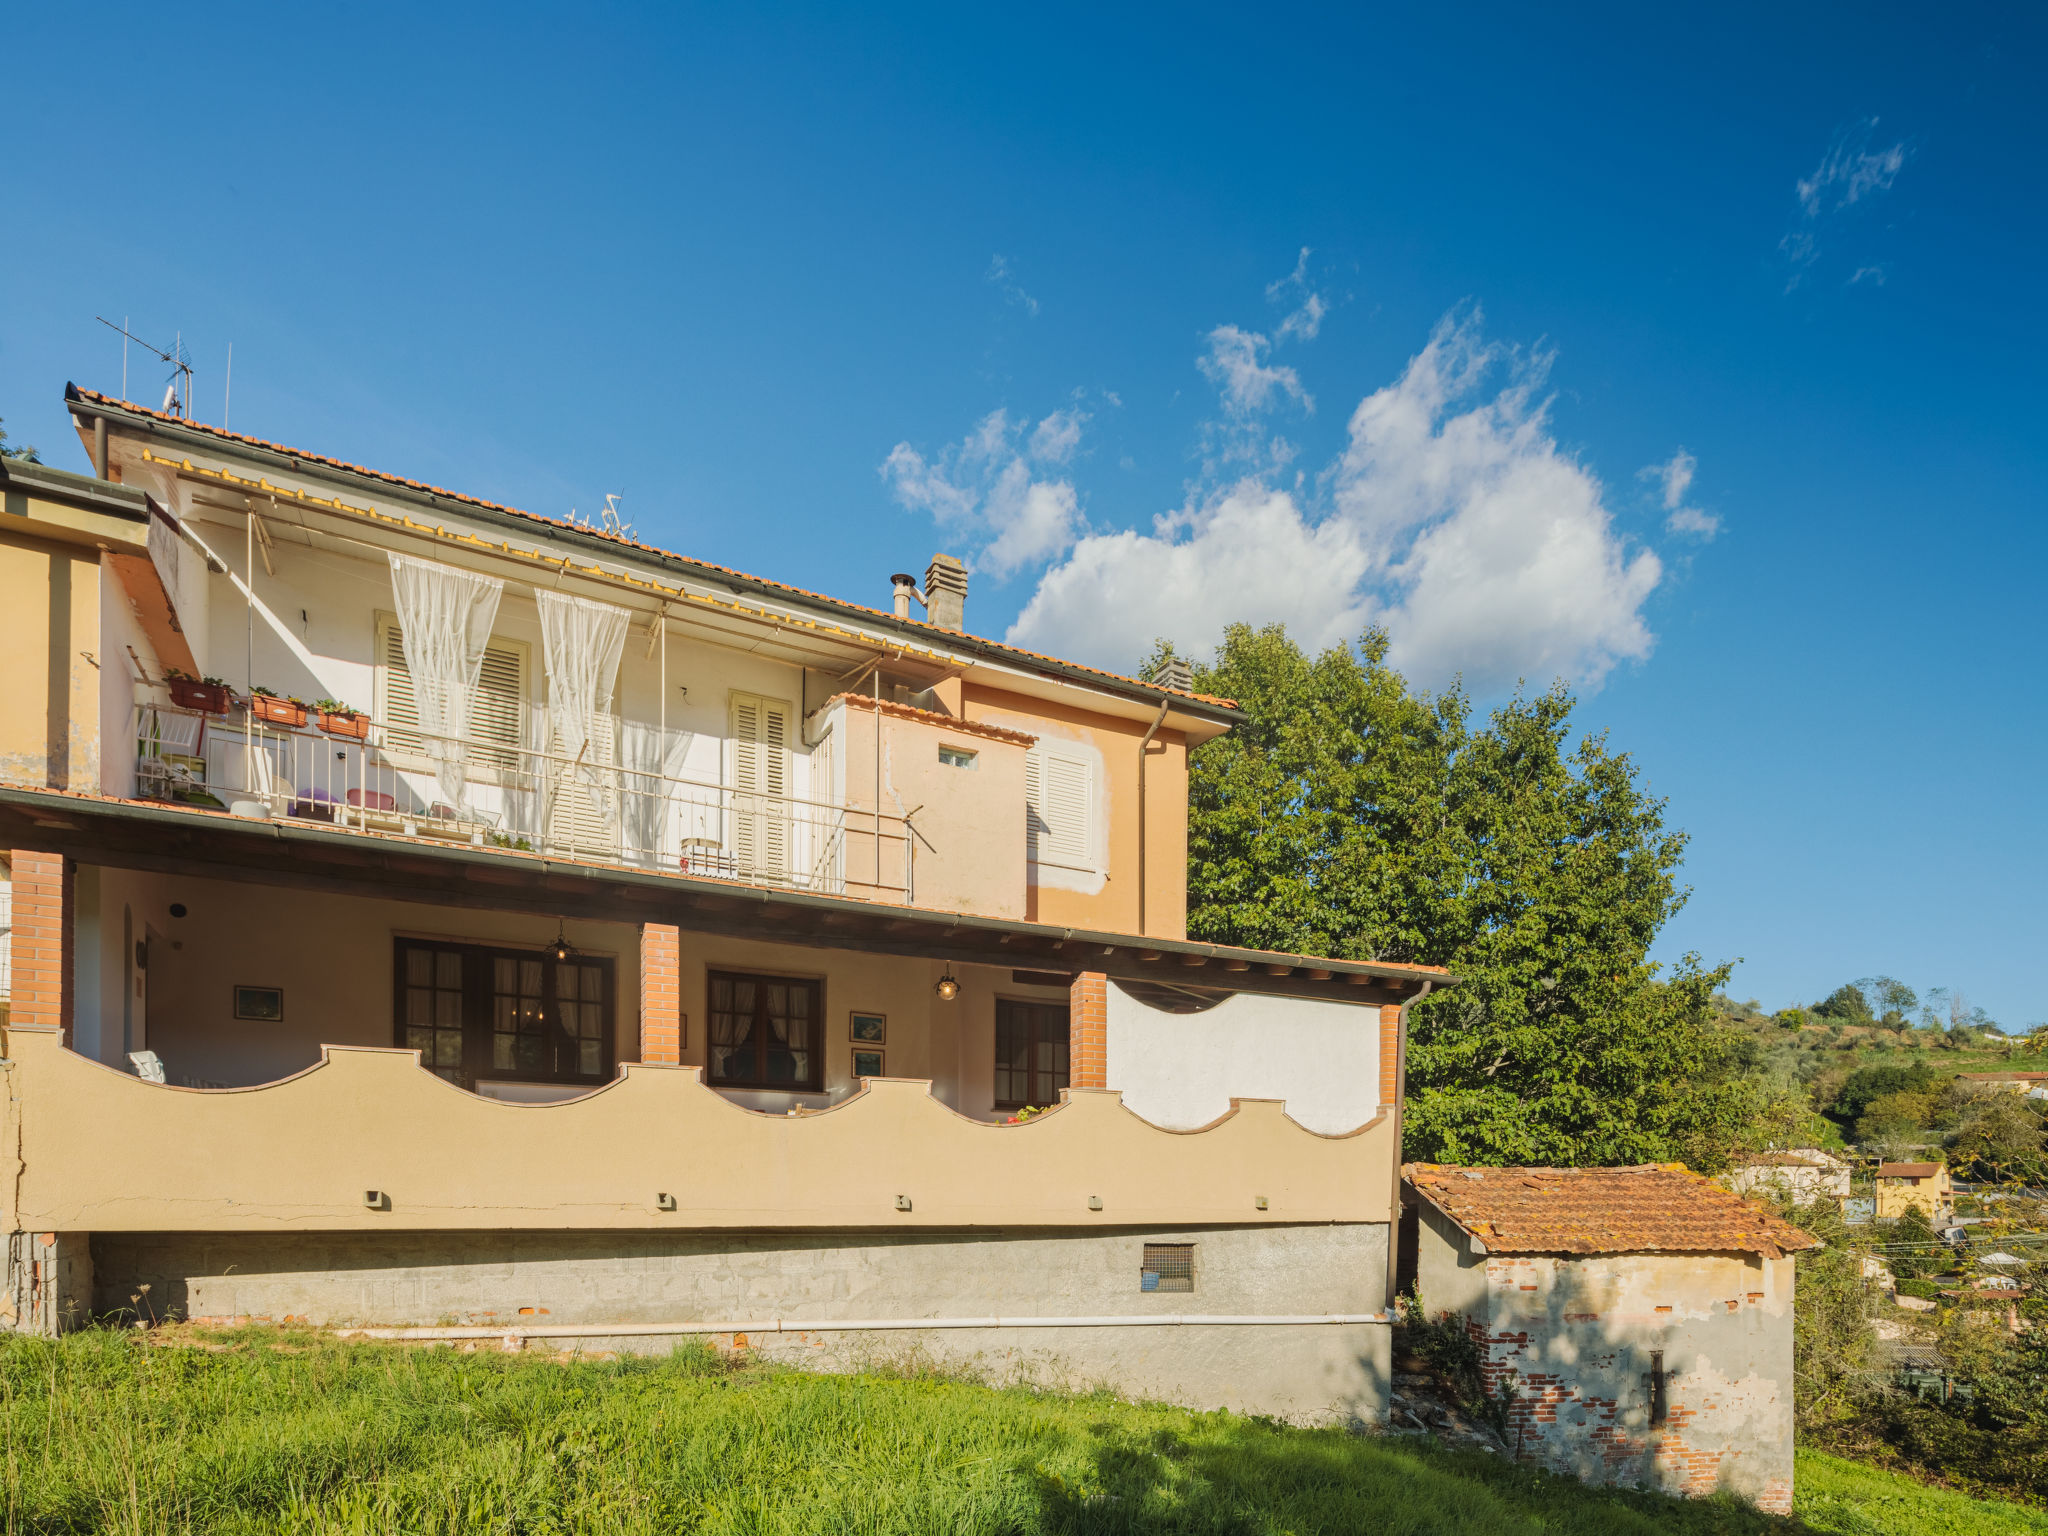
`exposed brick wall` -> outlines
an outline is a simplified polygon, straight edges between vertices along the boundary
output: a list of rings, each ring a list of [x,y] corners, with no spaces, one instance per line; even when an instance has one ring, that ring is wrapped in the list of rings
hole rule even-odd
[[[72,969],[74,942],[73,869],[62,856],[18,849],[12,851],[11,1024],[61,1029],[68,1044],[72,1025]]]
[[[680,1064],[683,1043],[680,998],[680,952],[679,929],[674,925],[644,924],[640,936],[640,1060],[645,1063]]]
[[[1401,1006],[1396,1004],[1383,1004],[1380,1008],[1379,1075],[1379,1105],[1384,1108],[1394,1105],[1398,1092],[1398,1078]]]
[[[1075,977],[1070,990],[1070,1085],[1076,1088],[1106,1088],[1107,1031],[1106,1026],[1108,980],[1104,973],[1083,972]]]

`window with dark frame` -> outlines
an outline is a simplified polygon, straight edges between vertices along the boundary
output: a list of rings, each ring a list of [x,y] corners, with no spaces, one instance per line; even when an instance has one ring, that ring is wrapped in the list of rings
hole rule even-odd
[[[482,1081],[601,1083],[611,1070],[615,967],[609,957],[574,956],[558,962],[550,952],[400,938],[395,941],[395,1038],[399,1047],[420,1050],[422,1065],[457,1086],[472,1089]]]
[[[819,1091],[822,1085],[822,985],[818,980],[712,970],[708,979],[708,1079],[713,1086]]]
[[[998,997],[996,1004],[994,1103],[998,1109],[1044,1108],[1057,1103],[1060,1091],[1069,1085],[1070,1057],[1069,1008],[1065,1005]]]
[[[1662,1351],[1652,1351],[1649,1377],[1650,1395],[1650,1427],[1663,1427],[1668,1421],[1668,1380]]]

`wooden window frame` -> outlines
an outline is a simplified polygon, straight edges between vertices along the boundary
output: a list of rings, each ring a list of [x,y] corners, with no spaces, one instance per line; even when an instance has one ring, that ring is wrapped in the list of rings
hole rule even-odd
[[[406,956],[410,950],[463,953],[463,1055],[458,1086],[473,1092],[479,1083],[502,1082],[600,1086],[615,1075],[618,1007],[617,957],[575,952],[568,963],[600,967],[605,980],[600,1029],[600,1065],[596,1074],[558,1070],[508,1070],[492,1067],[492,962],[500,958],[542,961],[543,969],[541,1000],[550,1014],[558,998],[554,958],[549,949],[463,940],[440,940],[400,935],[393,938],[394,1044],[407,1049],[406,995],[408,986]],[[423,1061],[424,1070],[435,1071],[433,1062]]]
[[[824,1061],[827,1045],[825,1023],[825,978],[714,967],[707,967],[704,1020],[705,1084],[717,1090],[771,1091],[795,1093],[819,1093],[824,1091]],[[770,984],[810,988],[813,999],[811,1073],[804,1081],[773,1081],[766,1078],[764,1069],[766,1048],[765,992],[758,990]],[[719,980],[753,982],[757,988],[754,1026],[756,1033],[756,1072],[747,1079],[714,1076],[714,990]]]
[[[1047,999],[999,995],[995,998],[995,1016],[992,1022],[992,1040],[997,1044],[998,1054],[992,1069],[991,1087],[994,1091],[994,1080],[1001,1067],[999,1052],[1003,1010],[1008,1007],[1032,1010],[1027,1016],[1032,1020],[1027,1037],[1027,1069],[1033,1096],[1022,1100],[1002,1098],[998,1093],[993,1099],[993,1107],[1000,1110],[1015,1110],[1051,1107],[1059,1102],[1059,1087],[1053,1087],[1047,1096],[1039,1097],[1041,1071],[1037,1064],[1037,1049],[1041,1039],[1036,1026],[1038,1010],[1059,1010],[1067,1015],[1067,1042],[1068,1048],[1067,1087],[1072,1085],[1072,1016],[1070,1006]]]

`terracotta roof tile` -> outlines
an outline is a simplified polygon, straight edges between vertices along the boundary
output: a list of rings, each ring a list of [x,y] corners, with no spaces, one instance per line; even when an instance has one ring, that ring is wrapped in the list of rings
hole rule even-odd
[[[1402,1169],[1407,1186],[1466,1230],[1482,1238],[1490,1251],[1503,1253],[1756,1252],[1771,1257],[1819,1246],[1818,1242],[1754,1202],[1736,1195],[1676,1163],[1614,1168],[1477,1168],[1411,1163]]]
[[[1936,1163],[1900,1163],[1881,1163],[1876,1170],[1878,1177],[1904,1177],[1919,1178],[1932,1177],[1941,1172],[1944,1165]]]
[[[825,701],[826,705],[841,701],[868,710],[876,710],[889,716],[933,725],[956,732],[1030,747],[1039,739],[1034,735],[991,724],[966,720],[954,716],[849,691],[836,694]]]
[[[131,415],[159,421],[231,443],[253,447],[467,505],[598,538],[658,558],[685,559],[702,568],[770,588],[804,600],[824,602],[889,621],[919,625],[940,639],[952,632],[918,619],[897,620],[893,613],[753,575],[654,546],[599,528],[538,514],[328,456],[202,423],[73,386],[78,399]],[[1028,660],[1053,663],[1127,685],[1133,685],[1235,710],[1235,700],[1162,685],[977,636],[976,642]]]

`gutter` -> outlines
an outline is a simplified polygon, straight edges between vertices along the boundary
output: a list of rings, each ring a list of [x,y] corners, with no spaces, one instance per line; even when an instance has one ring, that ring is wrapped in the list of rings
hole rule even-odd
[[[391,1341],[499,1340],[512,1352],[529,1340],[897,1331],[1073,1328],[1326,1326],[1386,1324],[1389,1320],[1386,1312],[1348,1314],[1067,1316],[974,1317],[808,1320],[778,1318],[726,1321],[516,1326],[359,1327],[334,1330],[339,1337]]]

